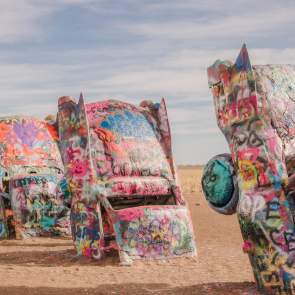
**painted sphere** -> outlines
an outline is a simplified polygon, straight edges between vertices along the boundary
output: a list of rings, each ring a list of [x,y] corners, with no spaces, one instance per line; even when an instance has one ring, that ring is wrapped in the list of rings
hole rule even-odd
[[[232,163],[230,158],[225,156],[219,156],[215,157],[208,162],[204,169],[202,179],[202,185],[203,191],[208,202],[217,207],[223,207],[227,205],[230,201],[233,196],[235,188],[234,184]]]

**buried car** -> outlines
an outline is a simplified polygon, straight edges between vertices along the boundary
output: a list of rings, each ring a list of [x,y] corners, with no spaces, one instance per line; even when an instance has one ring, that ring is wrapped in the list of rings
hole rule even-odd
[[[70,235],[69,217],[70,213],[70,196],[66,181],[64,177],[64,169],[57,143],[57,133],[55,127],[44,121],[30,117],[18,116],[13,117],[0,118],[0,239],[9,238],[25,238],[35,236]]]
[[[105,251],[113,249],[118,250],[121,264],[130,264],[135,258],[158,258],[175,257],[187,255],[195,255],[196,250],[190,216],[176,179],[176,173],[172,158],[171,137],[166,108],[164,100],[159,104],[144,102],[138,107],[128,103],[114,100],[110,100],[85,104],[82,96],[77,104],[73,98],[67,97],[60,97],[58,119],[61,153],[63,157],[67,177],[70,184],[72,195],[72,210],[71,214],[72,234],[78,254],[99,259]]]
[[[244,242],[243,250],[248,254],[259,290],[270,290],[276,294],[295,294],[295,237],[294,228],[295,208],[294,204],[295,150],[295,66],[289,65],[265,65],[251,66],[247,50],[244,44],[235,63],[217,60],[208,70],[209,85],[212,91],[218,125],[229,144],[231,155],[219,155],[210,160],[204,170],[202,185],[206,198],[211,206],[218,212],[225,214],[231,214],[237,211]]]

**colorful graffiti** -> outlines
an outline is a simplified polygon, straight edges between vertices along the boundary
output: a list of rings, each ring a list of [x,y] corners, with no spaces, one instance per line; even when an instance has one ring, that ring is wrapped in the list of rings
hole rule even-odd
[[[6,238],[16,236],[16,238],[22,238],[34,236],[69,234],[69,217],[70,197],[68,187],[63,175],[64,169],[57,142],[58,136],[55,126],[44,121],[28,117],[18,117],[0,118],[0,196],[4,210],[0,210],[0,223],[5,225],[6,231]]]
[[[230,164],[237,178],[239,194],[237,209],[240,224],[244,241],[243,250],[248,253],[259,289],[264,290],[271,290],[277,294],[295,294],[295,267],[294,202],[293,176],[294,170],[294,135],[295,67],[278,65],[251,66],[246,47],[244,45],[235,63],[217,61],[208,70],[209,85],[212,91],[218,125],[225,136],[230,147],[232,160]],[[209,201],[212,197],[206,187],[206,182],[203,181],[204,191]],[[205,171],[203,179],[208,176]],[[213,173],[215,177],[219,173]]]
[[[12,178],[10,182],[11,203],[14,214],[15,224],[17,237],[44,236],[57,236],[70,235],[70,200],[68,190],[64,191],[65,188],[63,184],[64,179],[59,179],[55,176],[51,175],[31,175],[27,176],[20,176]]]
[[[227,154],[222,154],[216,156],[209,161],[205,167],[203,171],[202,184],[202,188],[204,192],[206,198],[210,206],[216,211],[223,214],[232,214],[235,212],[237,204],[239,197],[238,195],[239,193],[236,175],[234,169],[232,162],[231,156]]]
[[[22,117],[0,118],[0,156],[1,170],[5,170],[8,174],[23,174],[35,172],[33,168],[46,169],[59,169],[63,172],[63,166],[57,144],[55,141],[56,135],[53,128],[49,129],[47,124],[44,121],[31,118]]]
[[[0,240],[8,238],[8,233],[7,222],[5,214],[5,207],[3,198],[0,195]]]
[[[158,207],[130,208],[120,210],[114,218],[114,226],[117,238],[117,242],[122,250],[132,257],[169,257],[178,256],[194,252],[194,245],[192,237],[192,231],[191,224],[188,222],[189,218],[186,208],[167,206]]]
[[[73,237],[78,254],[96,257],[102,257],[102,252],[114,247],[118,249],[120,257],[122,263],[130,263],[133,258],[148,257],[162,257],[182,255],[195,255],[195,250],[193,232],[189,215],[183,198],[177,182],[172,155],[170,130],[164,99],[159,105],[146,101],[139,107],[126,103],[113,100],[85,104],[82,96],[77,104],[71,97],[62,97],[59,101],[59,129],[61,148],[67,176],[73,193],[72,209],[72,221]],[[153,252],[146,251],[144,256],[136,245],[140,242],[135,236],[131,237],[131,232],[141,234],[144,228],[151,227],[153,222],[161,222],[161,235],[165,236],[165,241],[155,241],[150,229],[150,237],[145,238],[145,247],[151,247],[158,242],[158,251]],[[127,214],[134,217],[140,211],[146,218],[136,219],[139,228],[134,227],[135,220],[128,222],[122,217]],[[177,228],[181,227],[184,231],[177,243],[171,231]],[[163,251],[164,244],[167,251]],[[125,235],[129,237],[126,242]]]
[[[102,165],[96,165],[98,175],[104,176],[104,171],[107,171],[107,177],[116,176],[157,176],[167,178],[171,178],[171,169],[161,148],[161,145],[158,139],[162,138],[157,127],[157,121],[151,116],[142,112],[140,112],[133,106],[129,104],[112,101],[108,104],[110,105],[99,103],[86,104],[87,117],[89,122],[90,133],[94,142],[93,143],[97,142],[97,139],[103,142],[103,146],[97,146],[93,153],[94,158],[97,158],[97,163]],[[103,160],[98,157],[102,154],[105,156]]]

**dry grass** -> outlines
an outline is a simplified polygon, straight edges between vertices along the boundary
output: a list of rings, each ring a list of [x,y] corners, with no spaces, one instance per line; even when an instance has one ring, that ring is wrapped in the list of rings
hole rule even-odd
[[[202,166],[179,166],[177,170],[178,170],[179,182],[180,180],[181,187],[184,194],[189,194],[199,192],[197,193],[201,192],[201,184],[200,182],[202,174]]]

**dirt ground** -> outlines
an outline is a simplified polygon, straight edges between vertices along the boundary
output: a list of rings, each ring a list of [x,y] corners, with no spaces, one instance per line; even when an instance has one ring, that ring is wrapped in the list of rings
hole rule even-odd
[[[75,257],[75,253],[70,240],[60,239],[38,239],[23,241],[0,241],[0,295],[69,295],[79,294],[83,295],[106,294],[128,295],[145,294],[160,295],[165,294],[182,295],[197,294],[252,295],[257,294],[251,269],[247,256],[242,253],[242,241],[236,216],[227,216],[219,215],[209,208],[202,195],[200,185],[201,167],[180,167],[179,174],[184,193],[192,215],[198,250],[198,258],[179,258],[166,261],[137,261],[130,267],[123,267],[118,265],[118,258],[115,253],[106,257],[104,261],[99,262]]]

